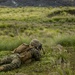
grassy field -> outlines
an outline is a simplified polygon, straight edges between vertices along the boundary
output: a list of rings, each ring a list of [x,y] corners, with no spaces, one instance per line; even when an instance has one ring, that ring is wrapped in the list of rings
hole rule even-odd
[[[75,75],[75,41],[75,7],[55,7],[57,8],[49,7],[26,7],[16,8],[0,7],[0,58],[4,57],[5,55],[9,55],[13,49],[17,47],[21,44],[25,42],[25,43],[29,44],[29,42],[33,39],[38,39],[42,42],[44,50],[46,51],[45,55],[42,54],[41,61],[34,62],[27,64],[22,65],[21,68],[6,72],[1,72],[0,75]],[[61,55],[59,50],[58,52],[57,46],[59,44],[61,45],[66,49],[62,50]],[[59,62],[61,57],[62,58],[65,60],[64,63],[66,66],[67,67],[62,67],[62,64]]]

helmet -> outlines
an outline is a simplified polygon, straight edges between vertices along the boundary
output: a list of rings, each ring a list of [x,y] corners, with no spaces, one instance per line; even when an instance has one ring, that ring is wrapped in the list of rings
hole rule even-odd
[[[36,39],[32,39],[34,40],[31,40],[30,45],[34,47],[39,50],[43,49],[42,48],[42,44],[40,43],[41,42]]]

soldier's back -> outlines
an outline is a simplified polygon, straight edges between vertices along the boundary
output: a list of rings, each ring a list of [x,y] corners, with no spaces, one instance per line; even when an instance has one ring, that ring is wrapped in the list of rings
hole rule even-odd
[[[29,48],[29,45],[28,45],[24,43],[20,45],[20,46],[13,50],[13,53],[19,53],[19,54],[25,51]]]

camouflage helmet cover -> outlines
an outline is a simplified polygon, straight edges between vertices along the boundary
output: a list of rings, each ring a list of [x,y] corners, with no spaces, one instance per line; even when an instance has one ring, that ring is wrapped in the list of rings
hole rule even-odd
[[[39,47],[41,44],[37,39],[33,39],[32,41],[31,39],[30,45],[35,47]]]
[[[37,39],[33,39],[32,41],[31,39],[30,45],[34,47],[38,50],[42,50],[44,54],[45,54],[45,53],[42,47],[42,43],[38,40]]]

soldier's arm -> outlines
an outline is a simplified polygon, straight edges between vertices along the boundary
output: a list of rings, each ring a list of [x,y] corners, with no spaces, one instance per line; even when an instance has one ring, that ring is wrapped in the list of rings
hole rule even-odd
[[[42,44],[40,44],[38,48],[38,50],[42,50],[43,54],[45,54],[45,52],[42,46]]]
[[[33,54],[33,58],[37,61],[39,61],[41,57],[41,55],[39,51],[37,50],[35,50]]]

